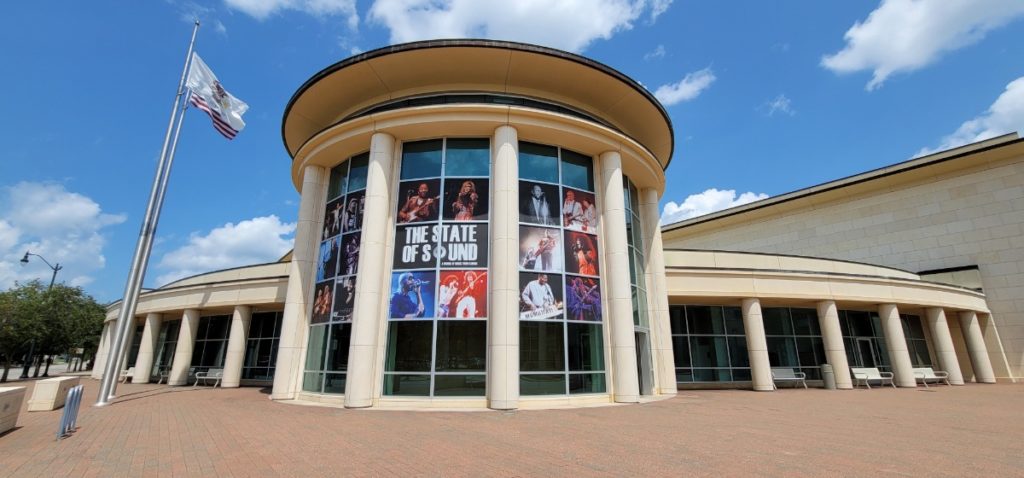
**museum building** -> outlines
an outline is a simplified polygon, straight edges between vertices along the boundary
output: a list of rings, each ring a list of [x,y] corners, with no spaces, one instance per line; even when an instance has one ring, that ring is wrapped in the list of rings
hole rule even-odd
[[[805,372],[813,385],[823,364],[832,364],[838,388],[852,389],[851,365],[893,371],[897,386],[915,387],[914,366],[948,370],[951,383],[990,382],[1019,374],[1019,360],[1010,365],[982,287],[962,281],[966,268],[923,275],[892,267],[886,260],[854,262],[824,245],[812,251],[772,249],[794,242],[785,236],[748,247],[760,224],[789,215],[791,204],[728,220],[726,214],[660,227],[658,206],[674,146],[672,125],[664,108],[643,86],[614,69],[581,56],[534,45],[488,40],[437,40],[391,46],[351,57],[320,71],[299,88],[286,107],[281,132],[292,162],[291,179],[301,196],[293,251],[277,262],[212,272],[176,281],[141,295],[124,365],[135,383],[193,384],[197,371],[223,371],[222,386],[259,385],[270,387],[272,400],[331,404],[353,408],[469,408],[518,409],[637,402],[674,395],[679,388],[723,386],[773,390],[772,367]],[[895,172],[827,188],[893,187]],[[104,361],[119,304],[111,305],[97,360]],[[948,167],[946,151],[914,163],[913,171]],[[1010,148],[1020,178],[1020,141],[1008,138],[995,148]],[[815,188],[805,193],[810,210],[821,201]],[[1020,323],[1019,312],[1005,315],[1008,328]],[[721,230],[748,227],[735,238]],[[1007,199],[1024,211],[1024,199]],[[862,227],[853,219],[845,231]]]

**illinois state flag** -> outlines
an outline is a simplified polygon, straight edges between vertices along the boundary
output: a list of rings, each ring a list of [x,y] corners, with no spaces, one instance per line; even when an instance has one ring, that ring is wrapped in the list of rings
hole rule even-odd
[[[248,105],[227,92],[210,69],[197,54],[193,53],[192,59],[187,81],[187,87],[191,90],[190,103],[197,108],[205,112],[211,117],[214,128],[229,140],[234,138],[245,126],[242,116],[248,109]]]

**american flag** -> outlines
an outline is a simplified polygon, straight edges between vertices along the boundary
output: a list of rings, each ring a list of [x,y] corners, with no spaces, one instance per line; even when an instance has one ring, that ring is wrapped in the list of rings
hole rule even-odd
[[[214,128],[225,137],[230,140],[234,138],[238,133],[233,127],[222,118],[218,112],[211,109],[204,99],[200,96],[193,94],[190,97],[190,101],[191,105],[207,113],[211,118]]]

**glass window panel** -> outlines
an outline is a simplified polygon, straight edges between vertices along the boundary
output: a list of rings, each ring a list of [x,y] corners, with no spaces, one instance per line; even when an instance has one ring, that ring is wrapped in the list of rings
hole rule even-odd
[[[908,349],[911,355],[913,366],[918,367],[930,367],[932,364],[927,346],[926,341],[913,339],[915,340],[908,340]]]
[[[793,335],[792,326],[788,308],[782,308],[766,307],[762,309],[762,315],[765,331],[765,335]]]
[[[329,346],[327,354],[327,370],[332,371],[347,371],[349,356],[349,349],[351,330],[351,323],[345,323],[343,324],[334,324],[330,326]]]
[[[434,396],[485,396],[486,388],[486,375],[435,375],[434,380]]]
[[[691,382],[694,380],[693,373],[692,369],[676,369],[676,379],[677,383]]]
[[[723,308],[716,306],[687,306],[687,321],[690,334],[708,334],[723,335],[724,331]]]
[[[606,393],[605,374],[601,373],[599,374],[569,374],[569,394],[596,393]]]
[[[769,337],[766,339],[769,359],[771,366],[782,367],[794,367],[799,365],[799,360],[796,352],[795,339],[791,337]]]
[[[630,284],[637,285],[637,269],[634,254],[627,254],[628,258],[629,268]]]
[[[316,371],[323,370],[327,343],[327,326],[322,325],[310,327],[310,333],[305,370],[311,370]]]
[[[749,367],[749,357],[745,337],[728,337],[728,343],[731,366],[734,367]]]
[[[534,395],[551,395],[553,394],[564,395],[566,390],[566,378],[564,374],[520,374],[520,394],[525,396]]]
[[[725,337],[690,336],[690,341],[691,357],[694,367],[728,367],[729,363]]]
[[[845,311],[838,311],[839,320],[843,337],[853,336],[853,332],[850,325],[850,322]]]
[[[416,371],[429,372],[431,364],[433,321],[390,321],[389,326],[387,353],[385,367],[385,371]]]
[[[324,374],[317,372],[305,372],[303,380],[303,391],[317,393],[321,393],[321,388]]]
[[[384,395],[395,396],[430,396],[430,375],[409,375],[385,374],[384,379]]]
[[[820,367],[803,367],[798,369],[798,371],[805,372],[807,380],[821,380]]]
[[[566,186],[589,191],[594,191],[593,176],[593,162],[591,157],[562,149],[562,184]]]
[[[460,321],[445,320],[438,321],[436,353],[436,371],[486,371],[486,345],[487,339],[486,322],[481,320],[467,321]]]
[[[649,327],[648,320],[648,308],[646,292],[644,289],[637,289],[637,294],[639,301],[639,305],[640,325],[643,327]]]
[[[401,175],[401,180],[435,177],[441,176],[442,156],[442,139],[403,143]]]
[[[490,146],[488,138],[480,139],[448,139],[445,160],[445,176],[489,176],[490,170]]]
[[[353,157],[350,161],[351,168],[348,179],[348,192],[361,190],[366,188],[368,167],[369,153],[364,153]]]
[[[602,329],[602,325],[568,323],[568,362],[570,371],[597,371],[604,370],[604,353]]]
[[[749,368],[741,368],[737,369],[732,369],[733,381],[752,381],[751,373]]]
[[[217,340],[206,342],[205,349],[203,353],[203,359],[199,366],[208,367],[222,367],[223,363],[224,355],[226,351],[226,341]]]
[[[880,367],[888,368],[891,363],[887,348],[884,339],[879,337],[874,339],[873,341],[876,353],[879,359],[879,363]]]
[[[790,309],[795,335],[821,335],[816,309],[796,308]]]
[[[923,328],[921,322],[920,317],[915,315],[906,315],[902,317],[906,325],[906,333],[907,337],[915,339],[925,339]]]
[[[854,349],[854,340],[850,338],[845,338],[843,339],[845,351],[847,358],[849,366],[859,366],[863,364],[858,361]]]
[[[325,378],[324,389],[324,393],[335,394],[343,394],[345,391],[346,377],[347,375],[343,373],[328,373]]]
[[[557,148],[538,144],[523,142],[519,142],[519,177],[522,179],[530,179],[553,183],[558,183],[558,169]]]
[[[799,361],[799,365],[803,367],[816,366],[826,362],[822,340],[819,338],[797,337],[796,342]]]
[[[672,334],[687,334],[685,319],[685,307],[679,306],[670,306],[670,326]]]
[[[348,166],[347,161],[331,169],[327,199],[330,200],[338,197],[345,193],[346,177]]]
[[[520,371],[565,371],[564,349],[563,323],[555,323],[524,321],[520,323]]]
[[[688,338],[684,336],[674,336],[672,338],[674,359],[676,367],[691,367],[689,345]]]
[[[197,329],[196,336],[196,340],[198,341],[207,339],[207,332],[209,327],[210,317],[201,317]]]
[[[629,210],[635,214],[639,211],[638,191],[633,183],[627,179],[628,187],[629,206]]]
[[[873,332],[871,324],[871,318],[869,312],[855,311],[847,311],[847,318],[849,322],[850,336],[870,337],[873,336]]]
[[[699,382],[712,382],[731,381],[731,374],[729,369],[693,369],[694,381]]]
[[[874,336],[879,337],[884,336],[884,332],[881,324],[881,320],[877,313],[872,312],[870,315],[870,319],[872,326]]]
[[[624,205],[627,211],[627,222],[628,220],[629,212],[633,211],[634,205],[632,202],[632,198],[629,192],[629,182],[628,178],[624,176],[623,179],[623,187]]]
[[[730,335],[745,335],[743,321],[742,312],[739,307],[730,307],[723,307],[723,313],[726,333]]]

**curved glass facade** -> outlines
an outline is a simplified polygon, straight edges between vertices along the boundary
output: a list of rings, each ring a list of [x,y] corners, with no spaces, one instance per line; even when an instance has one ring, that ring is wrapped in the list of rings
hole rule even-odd
[[[520,386],[520,395],[558,395],[606,392],[603,328],[603,310],[599,274],[598,232],[600,227],[594,184],[593,163],[590,157],[557,147],[524,142],[519,143],[519,200]]]
[[[384,396],[485,396],[488,303],[489,225],[491,153],[490,140],[486,138],[449,138],[403,143],[396,206],[395,244],[389,293],[383,392]]]
[[[331,170],[323,226],[317,260],[316,282],[313,295],[307,355],[305,364],[302,389],[308,392],[342,394],[345,390],[352,317],[355,299],[355,275],[358,271],[369,154],[365,153],[351,158]]]

